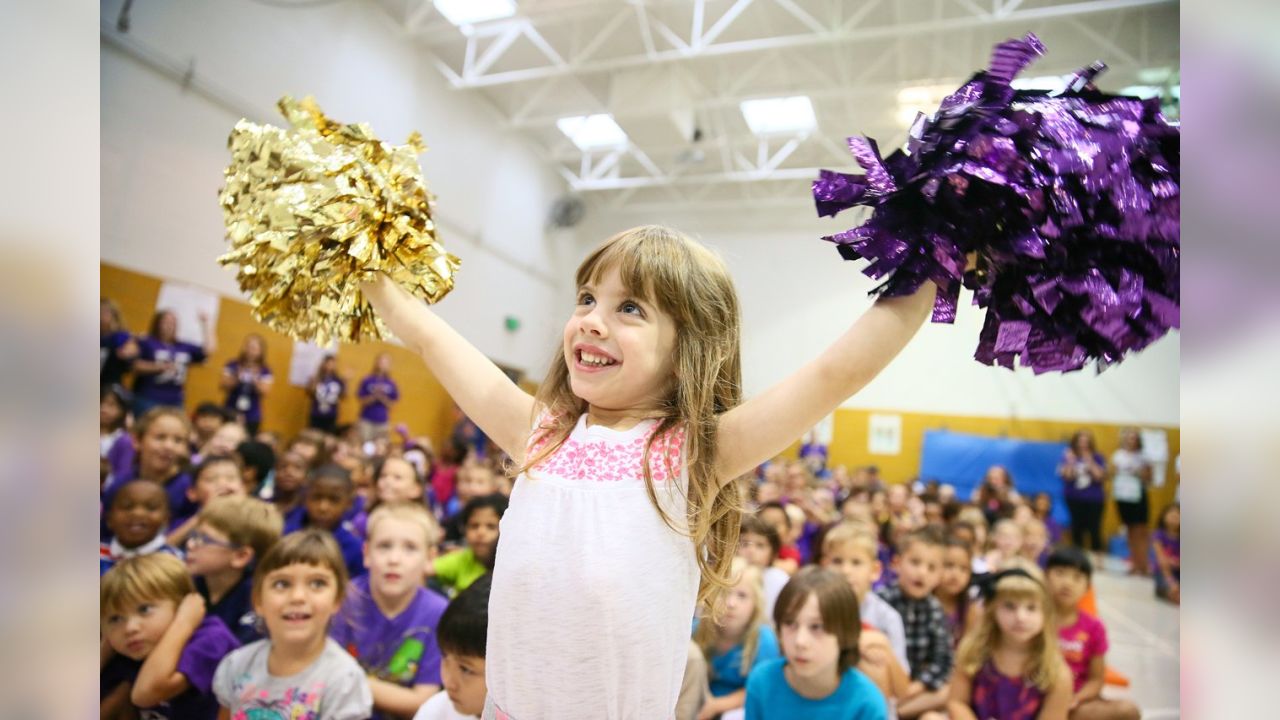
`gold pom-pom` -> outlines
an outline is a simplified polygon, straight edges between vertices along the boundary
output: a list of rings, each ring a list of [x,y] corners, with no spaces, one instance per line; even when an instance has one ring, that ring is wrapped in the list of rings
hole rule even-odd
[[[232,154],[220,197],[231,250],[219,258],[221,265],[238,264],[237,279],[259,321],[293,338],[327,344],[332,340],[383,339],[389,334],[357,287],[381,271],[414,295],[434,304],[450,291],[460,262],[437,241],[432,196],[426,189],[415,157],[426,149],[416,131],[402,147],[379,141],[366,124],[340,124],[326,117],[311,97],[298,101],[286,96],[277,103],[292,129],[239,121],[227,141]]]

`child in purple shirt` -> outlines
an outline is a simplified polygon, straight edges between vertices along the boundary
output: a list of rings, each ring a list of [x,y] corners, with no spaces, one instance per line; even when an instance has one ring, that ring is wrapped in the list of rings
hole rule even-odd
[[[1156,595],[1176,604],[1180,604],[1180,504],[1176,502],[1167,507],[1161,512],[1157,528],[1153,536],[1152,553],[1154,557],[1156,588]]]
[[[112,478],[118,478],[129,474],[132,470],[136,452],[136,447],[133,437],[128,429],[129,411],[132,404],[132,395],[120,385],[102,386],[100,396],[100,438],[101,482],[103,486]]]
[[[376,718],[383,714],[404,717],[412,715],[432,695],[440,689],[441,654],[434,635],[447,600],[422,586],[422,579],[440,531],[422,503],[394,502],[379,505],[368,517],[365,559],[369,574],[352,582],[352,589],[330,628],[330,636],[356,658],[369,676]]]
[[[284,529],[286,533],[309,527],[324,530],[331,534],[338,545],[351,578],[358,578],[365,573],[362,542],[343,522],[345,514],[350,507],[354,496],[354,485],[348,472],[337,464],[326,464],[313,471],[309,478],[303,500],[304,512],[296,519],[286,518]]]
[[[100,544],[100,575],[107,573],[113,566],[123,559],[157,553],[173,555],[181,558],[181,552],[167,543],[166,537],[169,515],[168,504],[163,488],[156,483],[145,480],[135,480],[127,483],[115,493],[104,517],[111,540]]]
[[[132,706],[145,709],[149,718],[212,720],[218,715],[218,705],[210,686],[219,661],[240,644],[218,617],[205,617],[204,600],[196,593],[182,561],[168,555],[157,554],[125,559],[118,564],[101,579],[100,601],[102,626],[106,646],[100,675],[101,717],[113,717]]]
[[[169,521],[175,526],[182,523],[196,512],[198,506],[186,495],[192,481],[185,469],[187,454],[186,440],[190,433],[190,425],[181,409],[170,407],[158,407],[151,410],[139,419],[134,426],[137,443],[135,462],[122,476],[109,476],[102,489],[102,508],[109,508],[115,495],[124,484],[135,479],[149,480],[160,484],[166,492],[169,503]],[[102,527],[102,540],[110,539],[104,523]]]
[[[135,414],[140,415],[152,407],[162,405],[183,408],[185,383],[189,366],[202,363],[216,349],[214,337],[210,331],[207,316],[200,314],[203,346],[185,342],[177,339],[177,318],[171,311],[163,310],[154,315],[148,335],[138,340],[138,356],[133,365],[135,402]]]

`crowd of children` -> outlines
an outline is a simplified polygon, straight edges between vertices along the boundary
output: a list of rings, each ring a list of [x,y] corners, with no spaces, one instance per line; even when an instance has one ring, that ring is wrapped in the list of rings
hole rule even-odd
[[[1052,500],[1043,494],[1024,500],[1015,493],[1000,493],[1001,502],[987,506],[981,486],[970,503],[957,500],[954,488],[936,483],[886,486],[869,467],[851,473],[840,467],[818,479],[801,460],[771,463],[743,482],[755,505],[741,522],[739,559],[748,566],[730,598],[754,599],[759,624],[743,623],[752,613],[733,603],[714,633],[697,628],[677,718],[683,720],[748,717],[887,717],[939,719],[1138,718],[1141,711],[1130,701],[1102,699],[1108,636],[1101,621],[1080,606],[1091,586],[1093,562],[1085,551],[1053,539]],[[1158,595],[1177,601],[1180,516],[1176,502],[1160,515],[1153,551]],[[776,631],[778,647],[750,641],[752,633],[772,639]],[[1000,468],[989,477],[1008,477]]]
[[[191,417],[177,407],[156,404],[134,419],[130,393],[117,384],[103,389],[101,408],[101,610],[102,616],[101,715],[105,718],[215,718],[222,707],[230,718],[468,718],[480,716],[485,695],[484,666],[489,581],[509,485],[499,479],[500,460],[464,446],[452,448],[441,463],[426,440],[374,430],[374,442],[365,441],[362,428],[307,429],[286,443],[268,429],[251,435],[242,417],[216,404],[201,404]]]
[[[133,422],[124,391],[114,385],[102,393],[102,717],[214,717],[220,704],[242,718],[253,708],[272,708],[288,717],[463,717],[478,716],[483,703],[485,604],[474,599],[487,591],[509,487],[491,448],[487,462],[473,449],[454,447],[441,463],[426,442],[401,436],[369,446],[358,433],[308,430],[284,445],[269,431],[250,438],[246,428],[217,406],[203,405],[191,420],[179,409],[157,405]],[[743,481],[753,511],[743,515],[733,586],[720,618],[696,623],[677,718],[693,720],[723,717],[872,717],[1127,718],[1140,716],[1131,702],[1101,699],[1107,634],[1099,619],[1076,607],[1089,588],[1093,564],[1083,551],[1051,545],[1062,532],[1052,521],[1048,495],[986,503],[982,487],[968,504],[946,486],[885,485],[871,469],[836,469],[821,481],[800,461],[776,461]],[[1158,595],[1178,601],[1180,513],[1175,503],[1161,513],[1152,548]]]

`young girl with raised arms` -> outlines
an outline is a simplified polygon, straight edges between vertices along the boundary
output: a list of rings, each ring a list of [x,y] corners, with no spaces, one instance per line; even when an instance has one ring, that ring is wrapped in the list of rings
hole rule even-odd
[[[979,625],[962,640],[951,680],[947,710],[950,720],[984,720],[991,717],[1006,720],[1066,720],[1072,697],[1072,678],[1059,650],[1053,605],[1042,582],[1023,569],[1011,569],[995,573],[984,586],[984,609]],[[921,719],[942,718],[940,714],[930,713]]]
[[[899,353],[930,313],[937,287],[928,281],[912,296],[880,299],[817,359],[750,402],[741,403],[738,302],[725,265],[711,251],[673,230],[649,225],[618,233],[589,255],[576,273],[577,303],[564,327],[562,343],[536,398],[526,393],[433,312],[383,275],[360,286],[383,321],[427,366],[462,410],[519,468],[496,554],[486,663],[488,694],[485,716],[521,720],[569,717],[616,718],[669,717],[675,705],[688,655],[688,626],[699,601],[716,612],[728,587],[744,497],[736,478],[777,454],[874,377]]]
[[[221,709],[218,720],[247,720],[263,717],[295,718],[309,720],[367,720],[372,712],[372,697],[366,677],[358,662],[328,636],[329,622],[343,602],[347,583],[346,569],[336,542],[322,530],[302,530],[286,536],[266,553],[255,571],[252,594],[255,613],[265,622],[268,637],[233,651],[218,665],[212,686]]]

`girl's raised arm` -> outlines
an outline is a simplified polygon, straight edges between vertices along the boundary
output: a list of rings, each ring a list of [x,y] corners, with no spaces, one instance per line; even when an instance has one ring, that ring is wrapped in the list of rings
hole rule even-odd
[[[533,418],[534,398],[519,387],[491,361],[423,303],[398,286],[384,274],[379,274],[377,281],[361,284],[361,289],[381,318],[398,338],[422,356],[428,368],[462,410],[504,451],[516,462],[523,462],[525,445]]]
[[[817,358],[760,395],[725,413],[719,422],[717,464],[721,482],[728,482],[784,450],[805,432],[878,375],[912,338],[929,315],[935,299],[936,285],[926,281],[918,292],[910,296],[879,299],[834,343]]]

